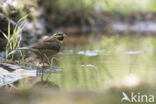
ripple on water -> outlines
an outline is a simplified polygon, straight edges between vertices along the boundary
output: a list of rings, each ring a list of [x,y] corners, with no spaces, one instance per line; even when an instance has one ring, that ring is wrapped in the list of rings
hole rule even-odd
[[[82,50],[78,52],[77,53],[77,54],[82,55],[91,56],[95,56],[99,55],[99,54],[104,52],[104,50],[85,50],[87,51]]]
[[[145,52],[141,50],[138,50],[134,51],[126,51],[122,53],[124,54],[140,54],[145,53]]]

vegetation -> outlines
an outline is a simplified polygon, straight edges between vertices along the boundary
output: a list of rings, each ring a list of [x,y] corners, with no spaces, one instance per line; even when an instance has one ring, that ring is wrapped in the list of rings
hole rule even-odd
[[[156,4],[155,0],[141,0],[143,1],[135,0],[125,0],[127,1],[119,0],[79,0],[75,1],[71,0],[47,0],[47,2],[45,2],[42,0],[38,0],[38,2],[33,0],[28,0],[27,2],[18,0],[16,1],[19,2],[19,5],[14,8],[16,9],[11,9],[7,10],[6,8],[0,7],[1,8],[0,11],[3,11],[5,14],[10,15],[10,16],[15,18],[29,14],[29,19],[34,20],[36,20],[38,17],[43,15],[42,12],[43,12],[46,14],[48,21],[56,26],[54,27],[61,26],[66,26],[74,24],[79,25],[87,24],[91,24],[91,26],[94,22],[92,17],[94,14],[95,16],[94,11],[103,12],[118,13],[124,15],[129,13],[140,12],[146,13],[149,12],[155,12],[156,8]],[[41,7],[43,7],[43,11],[40,13],[41,12],[37,10]],[[39,13],[36,15],[35,13]],[[38,14],[42,14],[40,15],[38,15]]]
[[[114,12],[115,10],[115,12],[126,13],[128,12],[131,13],[135,11],[136,12],[154,12],[156,9],[156,4],[155,0],[141,0],[143,1],[135,0],[125,0],[127,1],[119,0],[99,0],[99,3],[103,9],[103,10],[108,11]]]
[[[131,12],[135,11],[146,12],[155,11],[156,9],[156,4],[155,0],[144,0],[140,1],[134,0],[125,0],[127,1],[119,0],[79,0],[75,1],[71,0],[60,0],[56,1],[52,0],[48,0],[50,1],[45,4],[48,4],[48,7],[51,7],[51,10],[58,12],[59,11],[64,11],[64,8],[66,11],[66,9],[70,11],[70,9],[68,8],[72,7],[82,12],[84,12],[90,10],[90,13],[94,8],[95,7],[100,8],[105,11],[112,12]]]
[[[24,29],[24,24],[25,26],[24,22],[21,21],[24,20],[27,16],[28,15],[24,16],[20,19],[19,20],[16,25],[14,29],[13,34],[10,33],[10,23],[9,21],[8,28],[8,32],[7,36],[4,32],[3,34],[7,40],[6,51],[6,60],[8,58],[9,52],[13,51],[15,49],[20,47],[20,35],[23,29]]]

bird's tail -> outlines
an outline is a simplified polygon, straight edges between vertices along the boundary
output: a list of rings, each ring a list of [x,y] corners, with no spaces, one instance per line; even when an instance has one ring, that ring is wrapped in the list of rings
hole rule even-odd
[[[17,51],[22,50],[29,50],[31,48],[27,47],[23,47],[21,48],[17,48],[11,51],[8,55],[9,56]]]
[[[27,47],[24,47],[15,49],[16,50],[29,50],[31,48]]]

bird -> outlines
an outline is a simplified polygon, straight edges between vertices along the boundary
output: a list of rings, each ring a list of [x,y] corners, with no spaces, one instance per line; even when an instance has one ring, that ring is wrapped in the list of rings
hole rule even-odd
[[[61,32],[57,32],[52,35],[52,36],[42,39],[36,43],[27,47],[18,48],[9,53],[9,55],[13,53],[17,50],[27,50],[32,52],[38,56],[43,62],[49,63],[54,55],[55,55],[60,51],[61,47],[62,44],[64,39],[67,35],[65,33]]]

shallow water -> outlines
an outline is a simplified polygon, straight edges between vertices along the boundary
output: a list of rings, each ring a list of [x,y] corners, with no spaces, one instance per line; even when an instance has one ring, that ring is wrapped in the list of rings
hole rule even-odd
[[[87,41],[85,45],[81,45],[81,43],[76,43],[80,45],[78,45],[74,47],[64,46],[69,48],[68,49],[64,48],[64,54],[63,54],[59,57],[60,59],[60,65],[63,69],[62,68],[61,76],[57,75],[54,77],[57,79],[53,79],[53,80],[64,88],[70,89],[71,88],[78,88],[97,89],[101,89],[112,84],[116,79],[118,83],[128,76],[135,76],[139,79],[136,80],[144,80],[152,82],[156,75],[155,64],[156,54],[155,56],[156,46],[156,39],[151,37],[130,37],[128,36],[124,37],[120,36],[114,37],[108,37],[102,36],[100,40],[97,42],[94,41],[88,42]],[[94,40],[95,38],[90,36],[91,39],[88,40]],[[134,82],[130,80],[126,82]]]

